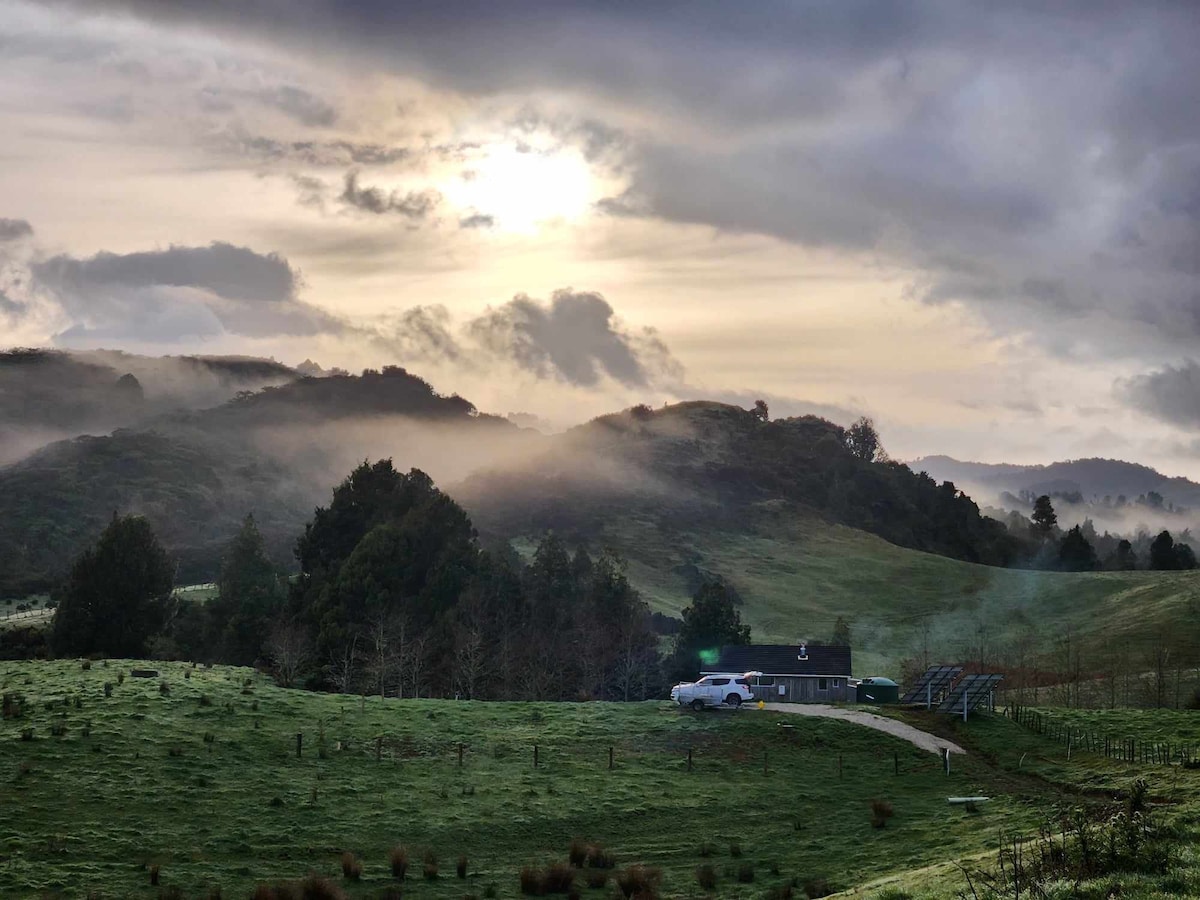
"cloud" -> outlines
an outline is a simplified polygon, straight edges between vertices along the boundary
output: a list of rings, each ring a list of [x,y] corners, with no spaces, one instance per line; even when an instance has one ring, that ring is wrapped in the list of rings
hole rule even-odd
[[[440,201],[442,197],[436,191],[428,190],[417,192],[412,191],[402,194],[396,190],[388,193],[377,187],[360,187],[358,183],[358,173],[353,171],[346,174],[344,190],[339,198],[346,205],[378,215],[394,213],[414,221],[424,220]]]
[[[16,319],[21,317],[25,314],[27,307],[24,302],[17,301],[11,298],[2,290],[0,290],[0,315],[10,319]]]
[[[303,336],[342,331],[342,322],[298,299],[299,275],[283,257],[217,241],[205,247],[174,246],[166,250],[118,254],[102,252],[85,259],[60,254],[31,264],[30,271],[35,288],[53,298],[73,324],[60,333],[60,339],[69,343],[95,339],[118,340],[124,336],[140,341],[173,342],[230,334],[254,337],[285,335]]]
[[[1147,413],[1167,423],[1187,428],[1200,428],[1200,363],[1194,360],[1188,360],[1177,366],[1167,366],[1155,371],[1118,382],[1116,388],[1117,395],[1129,406]]]
[[[280,85],[257,92],[256,98],[265,104],[278,109],[302,124],[314,127],[331,127],[337,119],[337,112],[329,103],[303,89],[290,85]]]
[[[0,218],[0,243],[17,241],[32,235],[33,229],[30,223],[22,219]]]
[[[636,332],[626,329],[616,320],[613,308],[598,292],[574,292],[569,288],[555,291],[547,304],[520,293],[507,303],[480,316],[468,324],[467,333],[483,348],[542,378],[553,378],[578,386],[595,386],[606,376],[627,387],[642,387],[665,378],[676,379],[682,376],[682,368],[652,328]]]
[[[496,226],[495,216],[477,213],[475,213],[464,217],[459,220],[459,227],[463,229],[490,229]]]

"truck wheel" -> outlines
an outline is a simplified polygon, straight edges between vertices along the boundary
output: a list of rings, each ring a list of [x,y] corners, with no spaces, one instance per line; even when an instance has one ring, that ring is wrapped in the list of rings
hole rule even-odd
[[[726,699],[726,704],[736,708],[740,707],[742,700],[740,695],[731,693]]]
[[[692,701],[691,706],[694,711],[699,712],[703,711],[704,707],[704,702],[700,699],[696,699]]]

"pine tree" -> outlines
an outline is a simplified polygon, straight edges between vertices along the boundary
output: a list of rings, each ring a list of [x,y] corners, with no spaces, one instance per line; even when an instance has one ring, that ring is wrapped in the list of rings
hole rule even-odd
[[[1036,498],[1031,519],[1035,534],[1043,538],[1049,537],[1057,524],[1057,517],[1049,495],[1042,495]]]
[[[715,662],[723,646],[750,644],[750,627],[742,623],[730,592],[722,581],[706,581],[694,595],[691,605],[682,611],[682,624],[676,637],[673,666],[677,677],[695,677],[702,664]]]
[[[56,593],[57,605],[51,643],[58,653],[68,656],[101,653],[112,656],[137,657],[145,655],[147,641],[162,625],[165,607],[173,586],[173,567],[147,520],[137,516],[120,517],[115,515],[94,546],[84,551],[75,562],[66,581]]]

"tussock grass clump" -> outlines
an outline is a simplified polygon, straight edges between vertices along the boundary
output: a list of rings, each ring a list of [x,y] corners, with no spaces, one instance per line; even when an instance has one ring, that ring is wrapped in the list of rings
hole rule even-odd
[[[284,806],[284,801],[278,796],[273,796],[269,802],[269,805],[274,808],[279,808]],[[346,859],[347,854],[343,854],[342,860],[344,868]],[[352,857],[352,853],[348,855]]]
[[[766,895],[766,900],[792,900],[794,889],[790,882],[785,883],[771,888]]]
[[[438,860],[436,854],[430,850],[425,853],[423,860],[423,867],[422,871],[423,877],[427,880],[437,880],[439,872]]]
[[[26,742],[34,740],[34,728],[31,726],[22,729],[21,734],[21,740]]]
[[[106,681],[104,684],[104,696],[107,698],[111,698],[113,691],[113,683]]]
[[[589,868],[606,869],[611,869],[616,867],[616,855],[606,850],[602,845],[596,844],[591,844],[586,848],[585,859],[586,864]]]
[[[739,883],[752,883],[755,878],[755,872],[753,864],[749,863],[743,863],[738,866],[736,874],[736,878]]]
[[[204,707],[212,707],[212,701],[210,697],[206,694],[201,694],[199,698],[199,706]]]
[[[401,900],[402,896],[402,892],[400,888],[396,886],[386,886],[379,891],[378,895],[378,900]]]
[[[499,891],[494,883],[489,883],[484,890],[484,897],[487,900],[495,900]]]
[[[605,869],[589,869],[586,875],[586,882],[589,889],[601,889],[607,886],[609,878],[609,872]]]
[[[548,865],[542,874],[542,885],[545,893],[567,893],[571,890],[575,876],[575,872],[569,864],[558,862]]]
[[[0,705],[0,717],[6,720],[22,718],[24,710],[24,699],[23,695],[15,693],[4,693]]]
[[[174,745],[168,748],[168,755],[172,758],[178,758],[183,756],[183,748],[177,745]]]
[[[211,744],[215,742],[215,734],[211,732],[205,732],[203,736],[203,741],[207,744]]]
[[[159,693],[162,695],[169,695],[170,691],[170,687],[168,682],[164,679],[160,681],[159,688]]]
[[[871,821],[872,827],[879,829],[885,827],[888,819],[894,815],[894,810],[891,802],[876,799],[871,801],[871,806],[872,814]]]
[[[61,718],[51,722],[50,732],[53,737],[64,737],[68,730],[66,720]]]
[[[72,706],[76,709],[82,709],[83,705],[82,697],[78,695],[75,695],[72,701]]]
[[[468,858],[464,855],[459,857],[456,863],[456,874],[459,879],[464,879],[467,877],[468,867]]]
[[[813,878],[806,881],[804,885],[805,894],[810,900],[814,900],[825,897],[833,893],[833,889],[827,880],[823,878]]]
[[[188,669],[184,671],[184,676],[185,680],[190,680],[191,678],[191,671],[192,670]]]
[[[19,763],[17,772],[18,778],[28,777],[33,771],[33,765],[28,761],[23,761]]]
[[[702,889],[710,891],[715,889],[717,882],[717,873],[714,866],[710,864],[703,864],[696,869],[696,879],[698,884]]]
[[[356,881],[360,879],[362,874],[362,865],[353,852],[347,851],[342,853],[340,861],[344,879]],[[283,805],[280,800],[278,805]]]
[[[84,658],[81,663],[81,669],[84,671],[89,671],[92,666],[92,660]]]
[[[123,684],[124,680],[125,680],[126,676],[124,671],[118,671],[118,684]]]
[[[292,882],[281,882],[273,885],[267,884],[258,884],[252,896],[252,900],[347,900],[347,895],[336,884],[326,877],[312,873],[300,881]]]
[[[621,870],[616,877],[617,885],[624,897],[628,898],[637,897],[643,900],[653,900],[657,895],[657,891],[662,875],[661,869],[639,865],[634,865]]]
[[[156,886],[159,884],[160,874],[160,867],[158,864],[154,864],[149,867],[149,878],[151,886]]]
[[[740,858],[742,854],[742,850],[739,843],[735,842],[731,842],[729,849],[729,854],[731,858]]]
[[[177,886],[172,885],[161,888],[158,893],[159,900],[184,900],[184,895],[181,889]]]
[[[568,859],[571,865],[577,868],[582,868],[585,864],[587,856],[587,847],[586,843],[579,839],[573,839],[570,844],[568,852]]]
[[[541,880],[540,874],[537,868],[533,866],[527,865],[521,868],[519,872],[519,882],[521,894],[528,896],[536,896],[542,893]]]

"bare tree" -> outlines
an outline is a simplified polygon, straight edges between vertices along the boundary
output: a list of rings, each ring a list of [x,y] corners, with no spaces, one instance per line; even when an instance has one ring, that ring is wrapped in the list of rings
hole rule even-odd
[[[312,646],[308,631],[303,625],[291,620],[278,621],[272,629],[265,646],[274,664],[277,678],[281,685],[291,687],[312,659]]]
[[[484,677],[488,659],[483,630],[478,621],[470,621],[459,625],[455,632],[454,641],[454,681],[456,692],[468,699],[476,698],[480,683]]]
[[[356,633],[350,642],[337,652],[331,652],[326,670],[330,683],[341,693],[350,693],[353,688],[361,655],[358,649],[359,635]]]
[[[378,691],[380,698],[385,697],[389,687],[400,668],[406,645],[407,620],[403,615],[384,609],[379,609],[368,624],[367,636],[367,669],[372,683]]]

